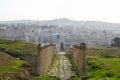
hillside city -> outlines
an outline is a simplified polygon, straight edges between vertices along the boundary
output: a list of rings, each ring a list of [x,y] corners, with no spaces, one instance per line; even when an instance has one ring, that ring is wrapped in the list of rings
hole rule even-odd
[[[102,22],[98,21],[75,21],[63,18],[62,19],[58,19],[46,21],[36,21],[28,20],[10,21],[1,21],[0,24],[0,38],[10,39],[13,40],[18,40],[27,42],[40,43],[55,43],[59,41],[64,43],[65,44],[69,44],[73,45],[74,44],[78,44],[84,42],[89,45],[95,45],[110,46],[113,38],[118,37],[120,37],[120,32],[119,34],[120,27],[119,29],[120,24]]]

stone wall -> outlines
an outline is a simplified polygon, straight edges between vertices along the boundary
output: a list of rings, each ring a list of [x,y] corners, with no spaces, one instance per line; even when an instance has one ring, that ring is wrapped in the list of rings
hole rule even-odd
[[[86,63],[85,58],[86,44],[85,43],[81,43],[80,46],[75,46],[74,44],[73,49],[73,55],[72,53],[73,60],[77,67],[80,73],[78,74],[81,75],[83,78],[85,75],[85,69]]]
[[[47,72],[48,69],[51,63],[53,54],[57,53],[56,52],[56,48],[55,45],[51,44],[43,46],[42,47],[40,43],[38,46],[37,62],[37,73],[40,74],[45,74],[43,73]]]
[[[67,46],[66,44],[65,49],[66,54],[71,54],[73,50],[72,46],[68,45]]]

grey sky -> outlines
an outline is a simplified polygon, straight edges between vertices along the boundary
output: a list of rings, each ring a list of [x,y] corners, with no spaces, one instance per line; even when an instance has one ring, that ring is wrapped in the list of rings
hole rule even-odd
[[[25,19],[40,20],[48,20],[58,18],[67,18],[75,20],[95,20],[100,21],[113,22],[120,23],[120,0],[0,0],[0,21],[13,20]]]

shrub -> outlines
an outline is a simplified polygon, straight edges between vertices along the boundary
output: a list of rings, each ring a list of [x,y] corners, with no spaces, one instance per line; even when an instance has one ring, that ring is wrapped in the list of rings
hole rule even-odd
[[[112,54],[106,53],[101,53],[100,56],[106,58],[113,58],[114,56]]]
[[[72,76],[67,80],[82,80],[81,77],[76,76]]]
[[[114,73],[110,71],[106,71],[103,75],[103,77],[113,77],[114,75]]]

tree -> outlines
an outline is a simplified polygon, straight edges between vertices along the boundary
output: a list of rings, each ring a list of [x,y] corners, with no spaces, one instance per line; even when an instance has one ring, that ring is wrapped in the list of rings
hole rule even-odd
[[[120,47],[120,38],[119,37],[115,37],[112,41],[111,46],[118,47]]]

